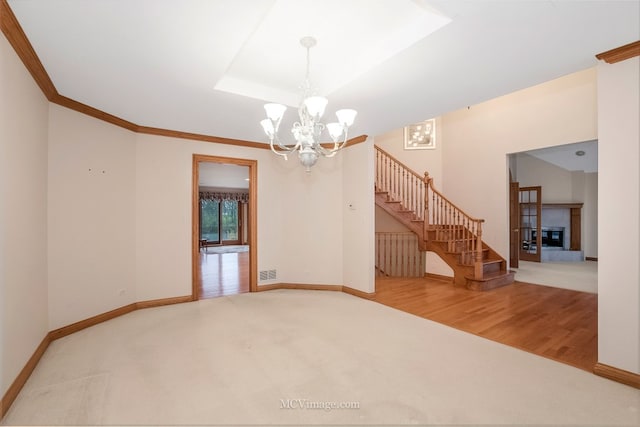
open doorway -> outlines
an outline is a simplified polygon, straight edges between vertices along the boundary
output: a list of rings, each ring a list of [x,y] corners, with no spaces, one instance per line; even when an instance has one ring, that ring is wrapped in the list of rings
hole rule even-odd
[[[192,295],[194,300],[254,291],[257,283],[256,260],[256,235],[257,215],[256,211],[257,161],[251,160],[230,158],[215,156],[193,155],[192,241]]]
[[[584,142],[533,150],[509,155],[510,221],[510,266],[517,269],[517,280],[593,293],[597,293],[597,239],[598,221],[597,216],[598,196],[597,141]]]

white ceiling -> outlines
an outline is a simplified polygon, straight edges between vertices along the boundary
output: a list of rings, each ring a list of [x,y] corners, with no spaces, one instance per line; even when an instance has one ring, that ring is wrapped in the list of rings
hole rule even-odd
[[[564,1],[373,0],[7,0],[60,94],[140,125],[261,142],[267,142],[258,123],[264,117],[263,100],[226,91],[234,87],[258,97],[290,96],[304,78],[305,51],[298,43],[302,36],[313,35],[319,43],[311,52],[311,79],[329,99],[328,113],[340,108],[355,108],[359,113],[350,135],[378,135],[397,128],[597,65],[596,54],[640,39],[640,1]],[[421,28],[430,18],[422,12],[431,8],[452,21],[425,38]],[[296,114],[288,110],[288,121],[292,122]]]
[[[528,151],[525,153],[555,165],[569,171],[583,171],[586,173],[598,172],[598,145],[597,141],[589,141],[585,142],[563,145]],[[578,152],[582,152],[582,155],[577,155]]]
[[[235,189],[249,189],[249,168],[246,166],[208,162],[199,162],[198,172],[199,178],[199,186]]]

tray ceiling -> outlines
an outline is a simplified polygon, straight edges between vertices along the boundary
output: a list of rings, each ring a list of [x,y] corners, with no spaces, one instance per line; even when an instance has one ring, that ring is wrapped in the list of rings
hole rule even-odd
[[[329,99],[328,114],[342,107],[358,109],[359,115],[350,135],[375,135],[597,65],[593,55],[640,39],[640,1],[609,1],[315,0],[7,0],[60,94],[139,125],[261,142],[267,142],[258,123],[264,116],[264,99],[295,104],[297,87],[304,78],[305,53],[298,40],[307,34],[318,38],[318,44],[311,52],[311,80]]]

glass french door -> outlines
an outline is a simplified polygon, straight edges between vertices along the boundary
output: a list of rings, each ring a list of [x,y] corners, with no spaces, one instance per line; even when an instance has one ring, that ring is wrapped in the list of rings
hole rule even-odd
[[[519,189],[520,233],[520,260],[531,261],[541,262],[541,186],[534,187],[522,187]]]
[[[240,239],[241,209],[239,209],[239,202],[234,200],[200,200],[200,241],[206,241],[206,244],[240,244]]]

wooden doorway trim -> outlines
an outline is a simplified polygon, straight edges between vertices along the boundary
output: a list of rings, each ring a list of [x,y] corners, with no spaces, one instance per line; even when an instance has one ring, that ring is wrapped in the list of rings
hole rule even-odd
[[[194,154],[192,162],[192,298],[194,301],[199,300],[200,286],[199,288],[200,272],[198,261],[200,253],[199,231],[200,233],[199,214],[199,162],[205,162],[227,164],[231,164],[241,166],[245,166],[249,168],[249,194],[248,211],[249,215],[248,224],[249,262],[249,285],[250,292],[257,292],[257,161],[255,160],[232,158],[208,155]]]
[[[523,202],[519,196],[519,208],[520,212],[519,229],[520,246],[519,247],[520,252],[519,259],[527,261],[541,262],[542,244],[541,223],[542,217],[542,213],[541,209],[542,205],[542,191],[541,186],[532,186],[528,187],[519,187],[519,193],[529,193],[527,201]],[[535,217],[535,228],[528,224],[523,224],[524,217]],[[530,246],[524,247],[526,241],[528,245],[535,244],[536,252],[531,254]],[[531,202],[530,198],[532,193],[535,194],[535,201]],[[535,242],[531,236],[535,229]]]
[[[510,246],[510,267],[515,268],[519,268],[520,240],[520,232],[519,234],[520,227],[519,182],[510,182],[509,222]]]

